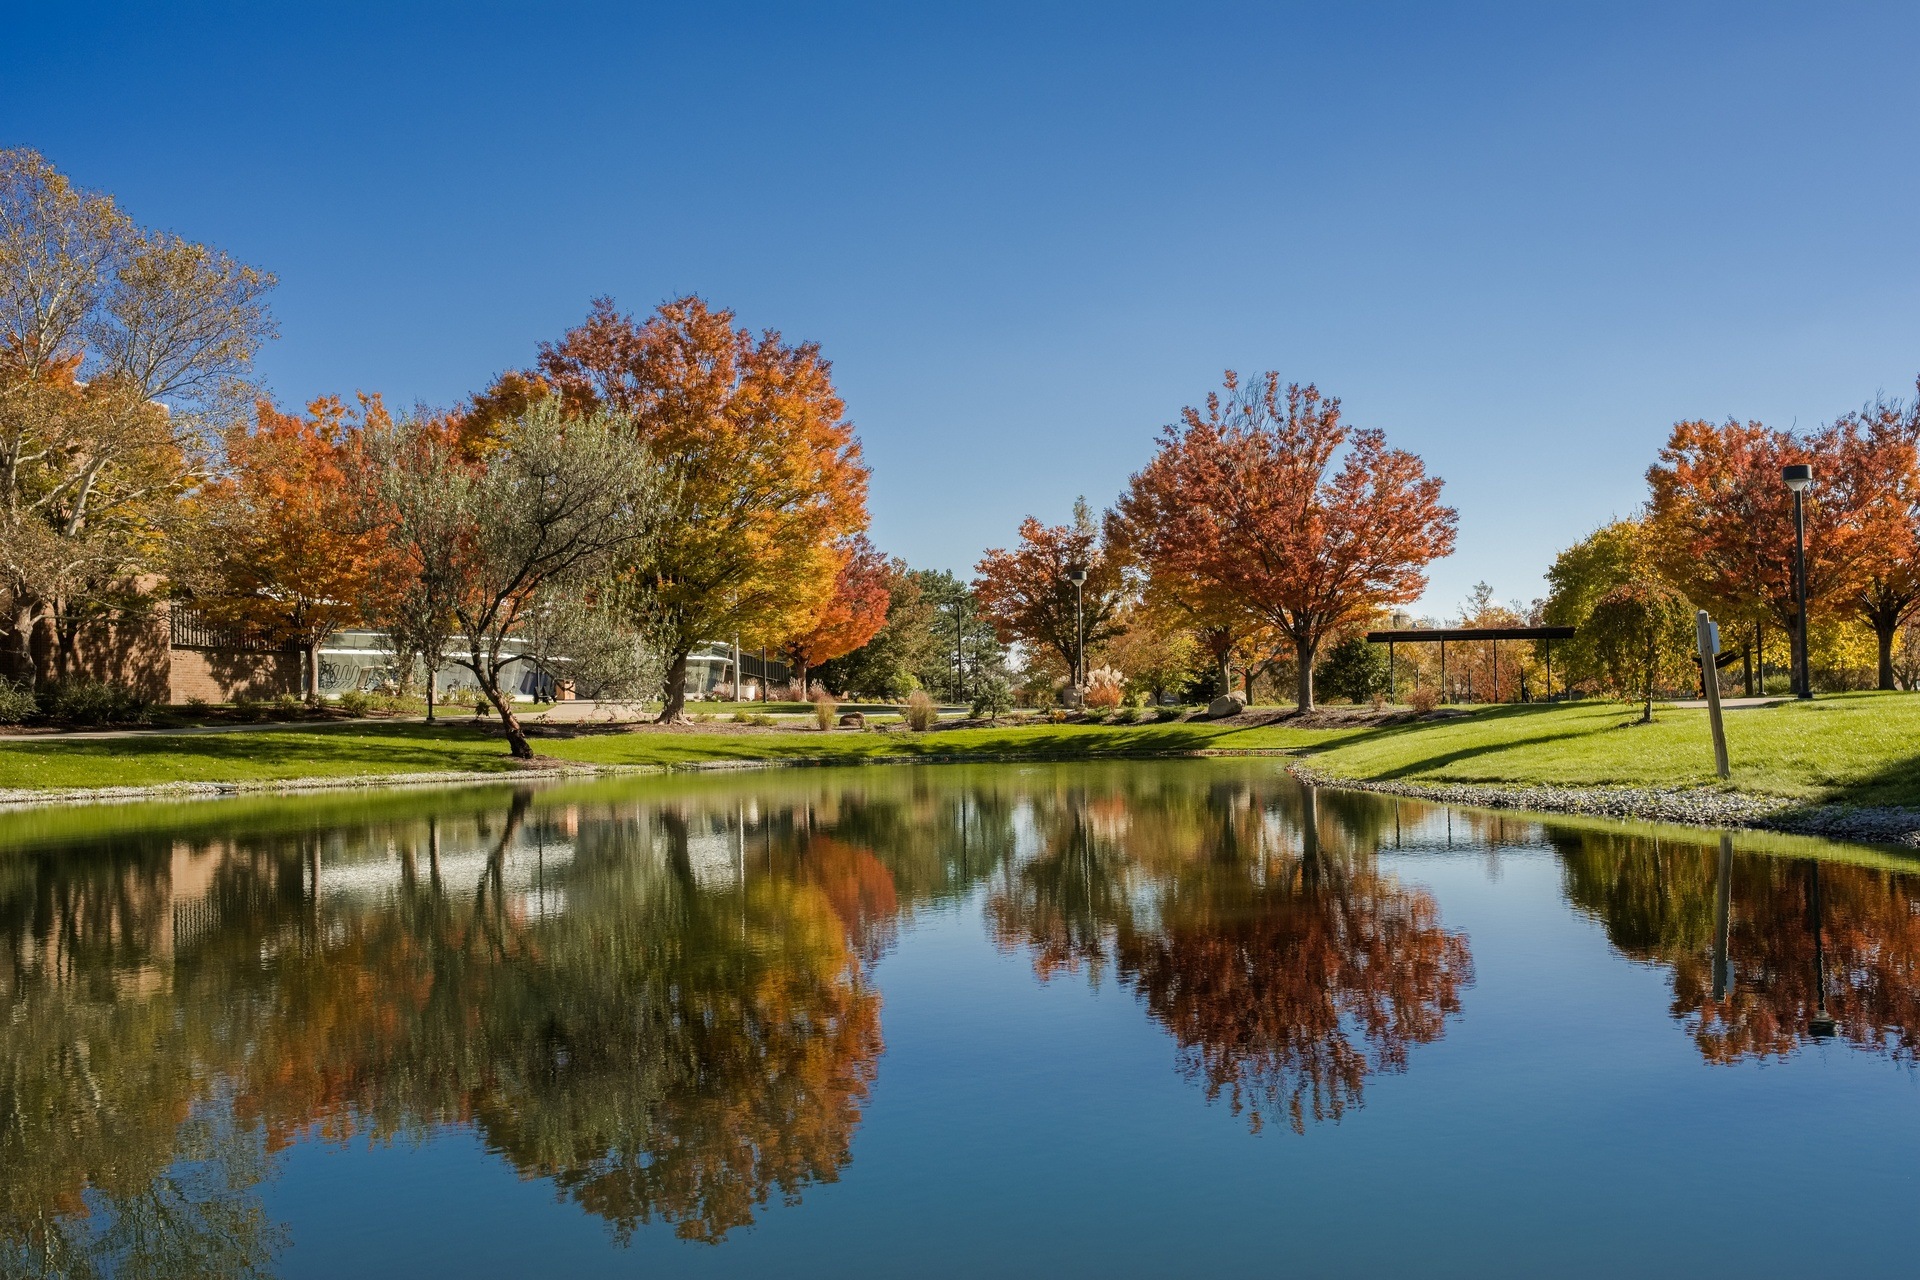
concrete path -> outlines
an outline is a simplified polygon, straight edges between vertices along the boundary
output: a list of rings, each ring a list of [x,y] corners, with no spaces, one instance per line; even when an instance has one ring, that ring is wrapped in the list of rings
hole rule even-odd
[[[340,720],[267,722],[194,726],[168,728],[158,727],[78,731],[57,731],[41,733],[0,734],[0,744],[13,743],[51,742],[208,735],[279,730],[297,730],[321,728],[348,728],[367,723],[423,722],[423,717],[401,717],[375,722]]]
[[[1794,700],[1790,695],[1771,696],[1746,698],[1742,697],[1722,698],[1721,703],[1723,710],[1734,710],[1770,706]],[[1665,704],[1676,708],[1689,709],[1706,709],[1709,705],[1703,698],[1673,702]]]

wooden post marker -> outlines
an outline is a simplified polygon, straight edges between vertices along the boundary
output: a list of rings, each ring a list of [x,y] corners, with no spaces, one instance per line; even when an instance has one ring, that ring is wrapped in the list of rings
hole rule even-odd
[[[1717,774],[1723,780],[1730,779],[1730,767],[1725,735],[1715,659],[1719,650],[1719,635],[1717,627],[1703,610],[1696,612],[1696,636],[1702,672],[1702,683],[1708,706]]]

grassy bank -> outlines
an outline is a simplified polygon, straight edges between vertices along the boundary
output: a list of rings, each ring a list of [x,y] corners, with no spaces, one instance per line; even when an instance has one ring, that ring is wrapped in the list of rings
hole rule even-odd
[[[602,733],[539,740],[542,755],[595,765],[681,765],[707,761],[814,760],[847,763],[895,757],[1075,759],[1175,753],[1207,749],[1299,751],[1324,775],[1377,781],[1566,786],[1713,786],[1705,712],[1665,709],[1653,726],[1632,725],[1632,712],[1606,704],[1490,708],[1453,718],[1372,727],[1323,729],[1204,723],[1133,725],[1030,725],[908,733],[813,732],[800,730]],[[500,739],[465,725],[361,723],[338,727],[94,740],[31,739],[0,744],[0,789],[35,789],[278,780],[434,772],[504,773],[510,768]],[[1727,713],[1735,789],[1755,795],[1873,805],[1920,805],[1920,697],[1902,694],[1859,694]]]
[[[1455,720],[1382,727],[1316,753],[1312,767],[1325,775],[1378,781],[1565,786],[1716,786],[1706,711],[1663,709],[1653,725],[1635,725],[1632,712],[1607,704],[1576,704],[1565,707],[1495,707]],[[1920,805],[1920,696],[1866,692],[1725,713],[1734,790],[1801,801],[1878,805]]]
[[[449,771],[508,772],[503,740],[471,727],[365,723],[352,726],[193,736],[156,736],[85,740],[42,738],[0,744],[0,789],[146,786],[185,782],[250,782]],[[1212,747],[1239,749],[1294,749],[1334,742],[1355,732],[1173,723],[1136,726],[1056,725],[940,730],[921,734],[801,731],[595,734],[537,740],[538,752],[560,760],[597,765],[678,765],[709,761],[812,760],[853,763],[880,758],[911,757],[996,759],[1011,756],[1063,759],[1174,753]]]

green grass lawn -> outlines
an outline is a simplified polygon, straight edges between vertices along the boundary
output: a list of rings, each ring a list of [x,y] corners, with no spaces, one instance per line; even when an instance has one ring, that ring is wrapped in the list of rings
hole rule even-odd
[[[1376,780],[1475,783],[1532,783],[1566,785],[1717,785],[1706,711],[1661,709],[1652,725],[1636,725],[1636,710],[1607,704],[1584,703],[1558,707],[1520,706],[1487,709],[1457,720],[1382,728],[1328,748],[1312,761],[1315,768],[1329,775]],[[1725,716],[1734,788],[1753,794],[1865,804],[1920,804],[1920,697],[1903,693],[1828,695],[1815,701],[1726,711]]]
[[[237,782],[442,771],[503,772],[509,768],[503,740],[463,724],[437,725],[361,723],[337,728],[266,730],[220,735],[164,736],[89,740],[25,739],[0,744],[0,788],[54,788],[149,785],[188,781]],[[610,733],[535,740],[539,753],[563,760],[612,765],[670,765],[716,760],[821,760],[854,763],[871,758],[907,756],[992,758],[1009,755],[1067,759],[1176,752],[1211,746],[1241,748],[1300,748],[1339,738],[1339,733],[1278,728],[1238,729],[1202,723],[1132,726],[1063,725],[943,730],[919,734],[790,731],[753,733]]]
[[[676,765],[703,761],[812,760],[852,763],[882,757],[1075,759],[1171,753],[1201,749],[1284,749],[1310,754],[1314,767],[1333,777],[1430,782],[1589,785],[1716,785],[1704,711],[1664,710],[1652,726],[1633,725],[1633,710],[1604,704],[1487,708],[1458,718],[1379,728],[1307,729],[1180,723],[1141,725],[1030,725],[904,733],[810,732],[608,733],[536,740],[540,753],[565,760],[608,765]],[[201,781],[231,782],[445,771],[496,773],[509,769],[502,740],[468,726],[363,722],[334,728],[96,740],[24,739],[0,744],[0,787],[40,789]],[[1735,788],[1794,799],[1920,805],[1920,696],[1873,693],[1726,713]]]

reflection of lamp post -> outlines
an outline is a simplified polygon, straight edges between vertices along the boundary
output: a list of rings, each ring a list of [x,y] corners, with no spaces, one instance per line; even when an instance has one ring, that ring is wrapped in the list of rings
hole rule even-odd
[[[1712,971],[1712,999],[1717,1002],[1725,1000],[1731,985],[1731,975],[1729,949],[1731,878],[1733,851],[1731,836],[1723,834],[1720,839],[1716,895]]]
[[[1809,864],[1809,923],[1815,943],[1816,1010],[1809,1016],[1809,1034],[1816,1039],[1825,1039],[1835,1035],[1837,1022],[1827,1009],[1827,985],[1822,930],[1819,867],[1817,860]]]
[[[1074,670],[1072,682],[1075,689],[1084,688],[1084,625],[1083,590],[1087,575],[1087,565],[1080,563],[1074,563],[1067,566],[1066,577],[1076,588],[1076,636]]]
[[[1795,579],[1794,583],[1797,639],[1794,677],[1797,696],[1803,700],[1811,699],[1807,649],[1807,593],[1805,547],[1804,493],[1813,480],[1810,464],[1783,465],[1782,480],[1793,493],[1795,537]]]

